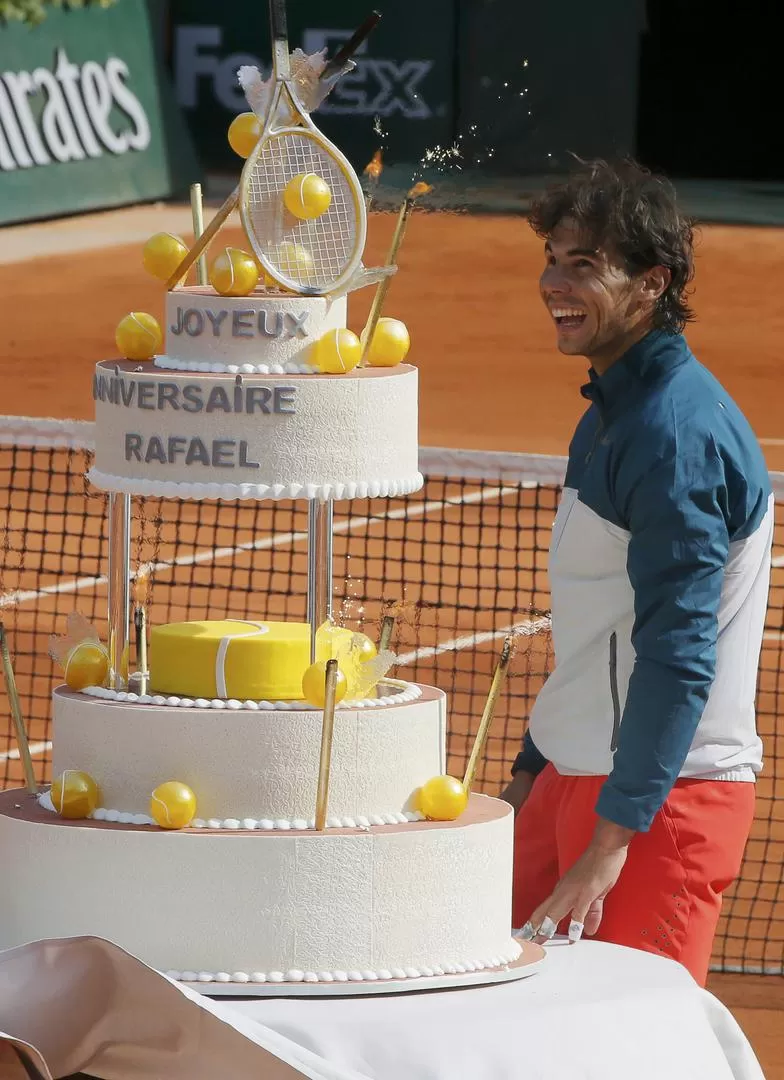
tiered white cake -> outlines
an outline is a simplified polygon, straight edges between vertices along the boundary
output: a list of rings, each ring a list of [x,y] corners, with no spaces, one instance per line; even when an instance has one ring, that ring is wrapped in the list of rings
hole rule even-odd
[[[422,821],[415,794],[426,780],[445,771],[446,698],[439,690],[387,679],[365,702],[341,702],[336,713],[327,829],[314,831],[322,712],[303,703],[189,697],[185,686],[180,694],[136,694],[95,687],[78,693],[60,686],[53,695],[54,774],[84,770],[100,784],[101,804],[88,821],[69,821],[56,814],[46,795],[38,802],[16,790],[0,795],[0,853],[13,870],[0,887],[0,943],[7,946],[45,937],[95,934],[115,941],[147,962],[186,980],[255,983],[383,981],[502,969],[520,955],[511,935],[512,812],[505,803],[475,795],[457,821]],[[90,480],[106,490],[187,498],[346,497],[409,492],[423,483],[417,469],[417,372],[412,366],[359,370],[342,376],[310,374],[305,351],[282,354],[277,339],[176,334],[181,311],[212,312],[191,325],[227,327],[237,311],[248,325],[277,324],[280,313],[301,321],[315,338],[328,322],[345,323],[345,304],[259,293],[230,302],[200,287],[169,293],[166,354],[153,365],[99,362],[96,369],[96,457]],[[186,830],[163,831],[149,817],[150,794],[157,784],[175,777],[197,793],[199,815]]]

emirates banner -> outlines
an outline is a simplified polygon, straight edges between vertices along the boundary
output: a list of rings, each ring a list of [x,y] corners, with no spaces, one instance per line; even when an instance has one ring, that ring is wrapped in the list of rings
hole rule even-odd
[[[109,9],[52,10],[41,26],[30,27],[17,23],[0,24],[0,224],[151,200],[186,191],[189,183],[199,179],[190,139],[180,117],[168,79],[157,58],[145,0],[121,0]]]

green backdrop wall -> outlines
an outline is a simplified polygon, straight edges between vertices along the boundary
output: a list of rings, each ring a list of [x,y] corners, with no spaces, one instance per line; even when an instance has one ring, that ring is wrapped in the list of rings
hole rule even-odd
[[[19,23],[0,24],[0,224],[165,197],[185,189],[199,175],[193,148],[155,43],[145,0],[122,0],[110,9],[52,10],[40,26],[32,27]]]

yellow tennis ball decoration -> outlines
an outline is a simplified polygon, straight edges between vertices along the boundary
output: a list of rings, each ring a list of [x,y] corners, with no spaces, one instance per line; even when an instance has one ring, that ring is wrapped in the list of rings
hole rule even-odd
[[[160,785],[153,791],[150,801],[150,815],[161,828],[168,829],[179,829],[187,827],[196,815],[196,796],[190,787],[180,781],[169,781]]]
[[[376,658],[378,651],[376,644],[371,638],[364,634],[357,632],[353,635],[352,642],[352,651],[356,651],[359,661],[363,663]]]
[[[326,212],[330,205],[332,197],[330,187],[323,178],[314,173],[303,173],[295,176],[286,185],[283,195],[284,203],[289,212],[298,219],[311,220],[319,217]]]
[[[378,320],[366,358],[366,362],[369,366],[386,367],[396,366],[404,360],[410,348],[410,337],[406,324],[394,318],[382,317]],[[361,339],[363,348],[367,339],[367,335],[363,332]]]
[[[445,821],[455,820],[466,808],[468,801],[468,793],[460,780],[448,775],[442,775],[430,778],[420,789],[418,795],[418,809],[428,820]]]
[[[267,273],[267,271],[259,264],[260,275],[259,279],[265,289],[271,290],[288,295],[293,295],[292,291],[279,283]]]
[[[344,328],[339,328],[327,332],[312,345],[310,356],[310,361],[321,373],[340,374],[345,373],[355,368],[361,359],[362,349],[360,341],[352,331]]]
[[[210,283],[220,295],[237,297],[246,296],[253,292],[258,284],[260,273],[259,266],[253,256],[238,248],[226,247],[213,261],[210,272]]]
[[[73,647],[68,653],[64,663],[64,676],[66,684],[72,690],[79,691],[89,686],[102,686],[108,674],[109,668],[109,656],[108,651],[104,645],[98,642],[88,640],[80,643]]]
[[[116,346],[125,359],[138,361],[151,359],[160,351],[163,339],[161,329],[156,319],[151,315],[145,312],[131,312],[120,321],[116,329],[115,336]]]
[[[261,122],[254,112],[245,112],[236,116],[232,121],[228,129],[228,141],[232,149],[242,158],[247,158],[255,147],[261,135]]]
[[[284,240],[278,246],[274,263],[285,275],[298,279],[307,278],[313,270],[314,262],[310,251],[302,245],[290,240]]]
[[[77,770],[65,770],[52,784],[50,795],[54,808],[59,815],[68,819],[83,819],[89,817],[100,804],[100,790],[95,780],[88,773]]]
[[[325,705],[326,673],[326,661],[317,661],[305,671],[302,682],[302,687],[304,700],[311,704],[321,708]],[[336,683],[335,702],[339,702],[345,697],[348,686],[346,676],[338,666]]]
[[[150,237],[144,245],[142,256],[143,265],[146,271],[154,277],[160,280],[167,281],[178,267],[186,255],[188,250],[187,246],[181,238],[171,233],[165,232],[159,232]]]

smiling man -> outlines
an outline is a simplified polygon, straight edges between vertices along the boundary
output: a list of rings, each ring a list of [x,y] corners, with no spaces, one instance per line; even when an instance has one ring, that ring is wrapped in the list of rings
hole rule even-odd
[[[768,594],[774,506],[765,462],[751,428],[730,396],[692,354],[681,332],[691,316],[684,294],[693,272],[692,229],[677,207],[671,185],[632,162],[583,164],[568,181],[547,191],[531,209],[530,224],[545,243],[540,293],[553,321],[558,349],[591,363],[583,395],[590,403],[571,441],[564,491],[552,532],[549,567],[556,666],[535,702],[526,736],[504,796],[516,809],[514,919],[525,937],[546,940],[560,927],[574,941],[584,932],[604,940],[664,954],[682,962],[702,984],[706,977],[723,891],[737,875],[754,813],[754,780],[763,760],[755,723],[755,688]]]

